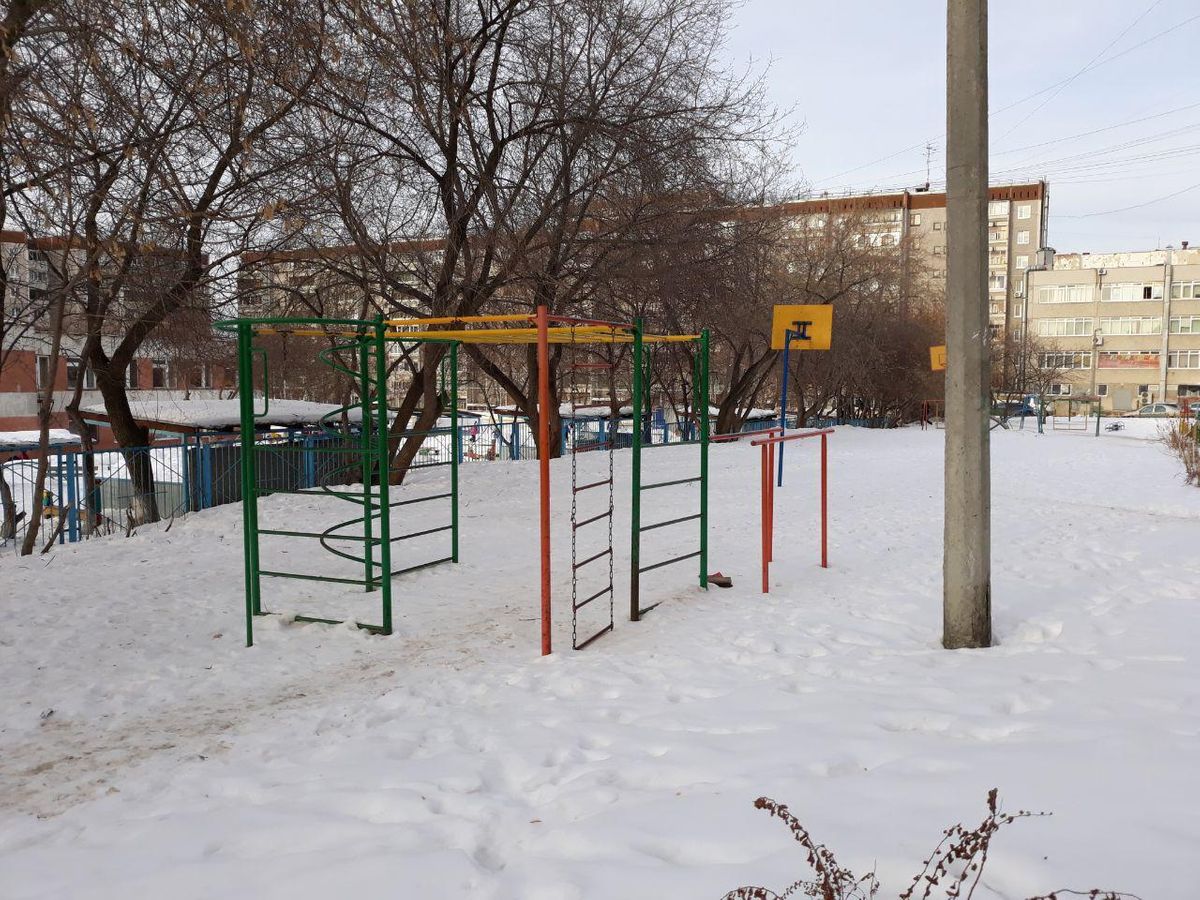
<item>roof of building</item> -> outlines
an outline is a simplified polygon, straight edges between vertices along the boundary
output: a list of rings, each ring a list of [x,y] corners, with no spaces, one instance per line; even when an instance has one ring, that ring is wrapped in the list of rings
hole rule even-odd
[[[241,400],[236,398],[224,399],[155,399],[130,402],[131,411],[139,425],[156,431],[184,434],[213,431],[228,431],[238,429],[241,421]],[[297,427],[318,425],[322,418],[341,409],[339,405],[296,400],[254,398],[255,411],[267,407],[262,415],[255,415],[255,425],[261,427]],[[90,422],[109,423],[109,415],[101,403],[80,410]],[[362,412],[354,407],[348,413],[349,421],[360,421]],[[435,427],[449,427],[449,417],[442,416]],[[478,418],[477,414],[460,411],[461,417]]]

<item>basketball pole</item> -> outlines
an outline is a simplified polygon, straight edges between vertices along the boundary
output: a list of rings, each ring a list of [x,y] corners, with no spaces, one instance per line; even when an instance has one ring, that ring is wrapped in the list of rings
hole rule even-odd
[[[990,555],[989,328],[986,257],[988,173],[987,0],[948,0],[947,51],[947,264],[946,315],[947,359],[945,398],[945,497],[944,520],[943,645],[948,649],[988,647],[991,643]]]

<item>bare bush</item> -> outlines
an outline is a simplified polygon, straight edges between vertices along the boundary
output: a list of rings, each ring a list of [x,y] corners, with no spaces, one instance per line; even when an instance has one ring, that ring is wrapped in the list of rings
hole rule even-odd
[[[1200,434],[1200,426],[1180,427],[1175,421],[1160,426],[1159,431],[1160,440],[1168,449],[1170,453],[1180,461],[1184,468],[1185,482],[1200,487]]]
[[[1045,813],[1021,810],[1015,813],[1006,813],[999,809],[998,788],[988,792],[986,817],[973,828],[960,823],[944,830],[942,838],[905,891],[899,895],[900,900],[970,900],[981,881],[993,839],[1000,829],[1020,819],[1049,816]],[[832,850],[814,840],[807,828],[791,813],[787,806],[765,797],[755,800],[756,807],[783,821],[807,853],[806,861],[813,875],[796,881],[780,892],[759,886],[744,886],[726,894],[721,900],[783,900],[788,897],[799,896],[831,900],[873,900],[881,888],[873,870],[859,877],[838,862]],[[1139,900],[1136,895],[1104,889],[1059,889],[1028,900],[1065,900],[1070,897],[1085,897],[1094,900]]]

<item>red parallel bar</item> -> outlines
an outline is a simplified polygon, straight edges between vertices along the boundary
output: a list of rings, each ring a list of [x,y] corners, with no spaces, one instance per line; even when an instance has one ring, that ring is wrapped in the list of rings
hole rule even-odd
[[[764,445],[761,449],[760,497],[761,531],[761,543],[762,594],[769,593],[769,587],[768,524],[769,519],[768,502],[769,485],[771,480],[771,472],[768,461],[767,449]]]
[[[767,557],[769,561],[773,561],[774,533],[774,517],[775,505],[774,501],[775,485],[775,478],[768,478],[768,536]],[[764,446],[768,453],[768,472],[775,473],[775,444],[768,444]]]
[[[806,432],[781,435],[753,441],[751,442],[751,446],[760,446],[768,444],[776,444],[788,441],[796,440],[830,434],[834,433],[835,429],[830,428]]]
[[[601,320],[553,315],[548,315],[548,322],[558,324],[566,324],[598,326],[632,330],[634,328],[633,324]]]
[[[827,435],[821,434],[821,441],[821,564],[823,568],[828,568],[827,540]]]
[[[710,443],[717,442],[736,441],[748,437],[754,437],[762,435],[771,435],[777,433],[782,433],[783,429],[776,427],[749,432],[743,432],[715,435],[711,435],[709,439]]]

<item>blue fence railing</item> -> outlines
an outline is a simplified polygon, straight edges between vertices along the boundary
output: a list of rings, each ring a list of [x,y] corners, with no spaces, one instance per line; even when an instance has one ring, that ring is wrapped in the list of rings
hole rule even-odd
[[[62,544],[126,530],[127,512],[136,494],[129,464],[148,465],[153,477],[153,494],[159,516],[164,519],[241,500],[241,445],[236,435],[189,435],[183,443],[126,450],[50,450],[44,494],[35,497],[37,461],[34,452],[0,446],[0,476],[5,482],[0,513],[0,546],[21,541],[32,516],[43,519],[39,545],[53,537]],[[266,435],[255,445],[259,487],[268,490],[293,490],[317,487],[339,477],[339,454],[324,451],[357,447],[357,436],[342,437],[300,430]],[[448,426],[427,432],[411,465],[416,469],[448,464],[456,446],[460,463],[531,460],[537,458],[535,436],[530,423],[519,421],[496,424],[460,423],[457,438]],[[632,423],[626,418],[613,427],[609,420],[600,418],[564,421],[561,434],[562,448],[579,452],[632,446]],[[695,439],[693,423],[669,423],[648,416],[642,439],[649,445],[667,445]],[[841,423],[880,428],[874,420],[809,418],[805,426],[820,427]],[[755,432],[776,426],[777,419],[757,419],[745,423],[742,432]],[[95,473],[89,497],[87,472]]]

